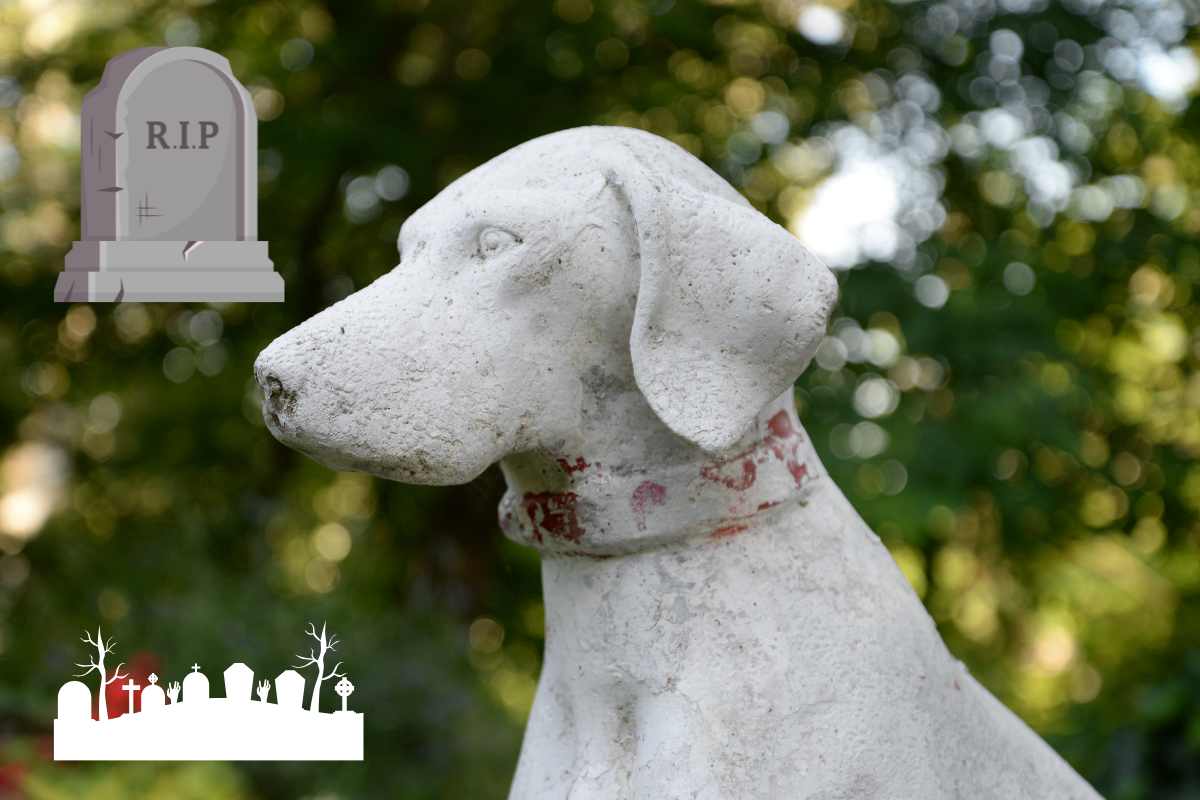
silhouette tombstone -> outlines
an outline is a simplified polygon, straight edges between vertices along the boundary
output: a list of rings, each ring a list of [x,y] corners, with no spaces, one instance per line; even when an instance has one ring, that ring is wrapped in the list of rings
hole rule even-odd
[[[190,703],[207,701],[210,696],[210,689],[209,682],[206,676],[199,672],[199,664],[193,664],[192,672],[185,677],[182,683],[182,695],[181,702],[186,704]]]
[[[92,698],[90,690],[87,685],[80,681],[72,680],[62,685],[57,696],[57,720],[70,722],[88,720],[92,720]]]
[[[142,713],[150,712],[164,707],[166,699],[164,690],[158,684],[158,676],[152,672],[148,677],[148,685],[142,689],[140,696],[140,709]]]
[[[277,704],[281,707],[303,709],[305,679],[301,674],[294,670],[289,669],[281,673],[275,680],[275,685]]]
[[[235,79],[227,58],[199,47],[138,48],[109,60],[99,85],[84,98],[81,122],[81,186],[82,240],[74,243],[55,288],[55,301],[282,301],[284,285],[268,257],[266,242],[257,241],[257,119],[247,90]]]
[[[250,702],[253,685],[253,670],[240,661],[228,666],[224,672],[225,694],[229,700],[241,702]]]

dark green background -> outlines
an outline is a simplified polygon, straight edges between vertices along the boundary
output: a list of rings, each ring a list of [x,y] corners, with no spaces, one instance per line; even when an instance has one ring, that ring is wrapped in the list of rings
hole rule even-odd
[[[747,133],[763,108],[785,113],[793,146],[847,122],[864,127],[896,102],[888,87],[922,74],[941,90],[940,105],[922,112],[943,131],[996,104],[985,87],[994,31],[1013,30],[1026,43],[1018,65],[1049,113],[1074,114],[1091,136],[1081,149],[1058,148],[1088,185],[1112,175],[1136,175],[1146,191],[1138,203],[1086,220],[1070,207],[1047,219],[1031,213],[1019,167],[1002,146],[934,159],[947,216],[908,268],[868,261],[844,273],[837,317],[901,345],[899,356],[812,367],[798,385],[802,417],[833,476],[896,555],[954,651],[990,689],[1040,731],[1108,798],[1200,797],[1200,466],[1200,317],[1191,299],[1200,276],[1196,106],[1168,107],[1099,63],[1119,2],[1091,12],[1079,6],[950,6],[956,25],[930,3],[836,2],[848,29],[841,43],[819,47],[795,31],[801,3],[563,0],[544,2],[77,2],[0,4],[0,389],[0,690],[0,797],[61,798],[500,798],[506,793],[540,659],[541,613],[537,556],[502,539],[494,515],[503,482],[494,469],[468,487],[415,488],[329,471],[274,442],[261,423],[249,367],[273,337],[393,266],[400,222],[461,172],[532,136],[588,122],[636,125],[676,139],[732,180],[766,213],[787,222],[804,208],[836,163],[805,174],[781,168],[780,150]],[[78,225],[78,104],[115,54],[165,42],[197,44],[223,53],[254,94],[260,121],[260,232],[288,286],[281,305],[53,305],[52,285]],[[56,688],[87,653],[76,637],[101,623],[135,671],[178,680],[195,658],[215,668],[240,659],[272,675],[303,649],[304,622],[328,620],[368,721],[365,764],[56,765],[47,759]],[[855,387],[874,374],[893,381],[900,404],[872,422],[889,435],[886,450],[856,457],[853,437],[874,433],[855,410]],[[412,184],[398,200],[372,199],[369,180],[390,164],[404,168]],[[1037,283],[1027,295],[1005,288],[1004,270],[1012,261],[1031,265]],[[941,308],[915,300],[916,279],[929,273],[951,292]],[[1082,71],[1062,67],[1062,40],[1083,45]]]

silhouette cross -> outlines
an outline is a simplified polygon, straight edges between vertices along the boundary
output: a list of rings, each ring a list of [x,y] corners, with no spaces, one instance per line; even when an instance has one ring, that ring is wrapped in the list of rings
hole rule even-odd
[[[127,683],[121,686],[122,690],[128,692],[128,710],[130,714],[134,713],[134,692],[141,688],[141,686],[135,683],[132,677],[130,677]]]

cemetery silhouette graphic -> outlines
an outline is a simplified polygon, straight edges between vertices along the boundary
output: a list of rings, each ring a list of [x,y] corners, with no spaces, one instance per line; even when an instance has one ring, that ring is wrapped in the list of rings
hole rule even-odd
[[[307,656],[298,656],[301,663],[278,674],[272,682],[263,680],[255,686],[253,669],[241,662],[232,663],[223,672],[225,698],[210,696],[210,681],[196,662],[181,683],[173,682],[164,689],[153,672],[144,686],[122,672],[123,663],[108,671],[105,662],[116,644],[99,630],[85,633],[81,640],[94,651],[76,678],[98,674],[97,718],[93,718],[92,692],[82,680],[70,680],[59,689],[52,747],[55,761],[195,761],[199,760],[326,761],[363,760],[363,714],[348,709],[348,699],[355,687],[341,671],[341,661],[328,670],[326,658],[338,646],[338,638],[310,623],[305,633],[317,643]],[[115,682],[128,694],[128,712],[109,720],[105,688]],[[320,711],[321,685],[338,678],[332,688],[340,700],[332,714]],[[304,705],[306,679],[296,669],[317,668],[308,706]],[[267,702],[273,685],[276,702]]]

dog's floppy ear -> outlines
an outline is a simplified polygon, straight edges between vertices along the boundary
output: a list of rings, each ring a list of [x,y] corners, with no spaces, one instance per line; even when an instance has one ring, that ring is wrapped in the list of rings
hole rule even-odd
[[[739,442],[763,407],[790,387],[807,366],[822,337],[838,292],[832,272],[785,230],[754,209],[727,184],[698,161],[683,166],[677,155],[664,169],[681,168],[674,176],[643,162],[636,171],[618,170],[610,176],[626,199],[637,232],[641,272],[630,345],[635,379],[650,406],[670,429],[710,452],[722,451]]]

